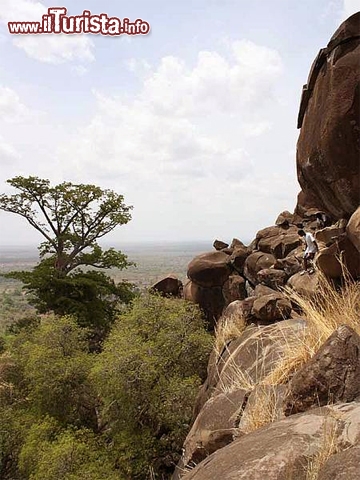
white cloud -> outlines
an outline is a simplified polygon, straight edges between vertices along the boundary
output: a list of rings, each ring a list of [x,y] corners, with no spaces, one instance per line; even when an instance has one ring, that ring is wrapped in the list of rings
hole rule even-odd
[[[88,72],[88,68],[87,68],[82,65],[76,65],[72,66],[72,71],[75,75],[80,77],[86,75]]]
[[[216,52],[200,52],[195,66],[191,68],[177,57],[164,57],[156,69],[146,69],[142,90],[132,99],[117,98],[94,92],[97,103],[97,113],[88,126],[76,133],[76,139],[71,146],[66,147],[66,155],[75,158],[73,168],[79,171],[87,171],[90,175],[101,172],[104,177],[127,175],[137,179],[146,178],[161,184],[164,175],[168,178],[202,178],[214,176],[239,181],[252,171],[252,162],[246,147],[246,137],[259,136],[271,128],[271,122],[267,115],[266,104],[277,101],[273,95],[273,88],[283,69],[280,55],[275,51],[248,41],[240,41],[229,44],[229,56],[225,57]],[[136,69],[136,63],[130,61],[130,67]]]
[[[0,163],[8,163],[20,158],[20,155],[12,145],[6,142],[5,142],[4,138],[0,135]]]
[[[30,113],[28,109],[21,101],[19,96],[13,89],[6,87],[0,85],[0,115],[1,121],[8,123],[15,123],[20,122],[29,117]]]
[[[208,238],[229,231],[241,237],[237,230],[241,226],[248,233],[264,226],[265,214],[275,216],[282,210],[293,206],[297,188],[288,179],[288,172],[280,172],[277,177],[272,171],[271,142],[278,144],[284,131],[272,140],[277,111],[287,110],[277,98],[276,90],[283,71],[281,58],[276,51],[245,41],[229,43],[227,51],[222,54],[214,51],[200,52],[195,64],[191,66],[179,58],[165,56],[156,67],[137,62],[129,62],[140,82],[138,93],[115,96],[94,90],[95,113],[88,123],[74,131],[69,141],[69,132],[56,130],[56,118],[40,118],[34,128],[31,124],[12,136],[5,136],[7,143],[17,146],[16,139],[21,137],[20,154],[15,166],[9,165],[2,169],[4,179],[18,174],[43,176],[57,182],[64,180],[94,183],[123,192],[126,202],[135,206],[133,222],[125,230],[131,238],[149,239]],[[289,145],[285,141],[284,154],[287,165]],[[262,153],[257,150],[263,143],[267,146]]]
[[[360,0],[343,0],[343,4],[342,17],[343,20],[347,18],[353,14],[359,11],[360,11]]]
[[[13,42],[15,46],[25,51],[28,56],[36,60],[47,63],[58,64],[70,61],[90,62],[94,60],[93,49],[93,42],[85,35],[62,35],[13,35]],[[43,14],[47,13],[47,9],[44,4],[31,0],[0,0],[0,22],[7,26],[7,22],[12,21],[40,21]]]
[[[72,142],[63,146],[59,156],[74,181],[98,182],[123,192],[127,201],[135,206],[134,219],[129,227],[138,236],[151,231],[151,235],[166,238],[178,235],[191,238],[211,236],[212,219],[216,217],[219,224],[225,216],[231,221],[244,221],[248,211],[266,206],[278,209],[279,203],[284,202],[284,187],[280,193],[277,181],[276,188],[262,188],[273,178],[269,173],[270,157],[259,158],[253,148],[257,139],[270,134],[276,109],[283,109],[276,95],[276,87],[283,72],[282,61],[278,52],[248,41],[228,42],[227,52],[223,54],[213,51],[201,51],[193,67],[175,56],[164,57],[156,68],[132,60],[127,65],[137,76],[142,73],[142,86],[136,95],[115,97],[95,90],[96,113],[88,125],[76,131]],[[293,191],[290,207],[294,204],[295,195]],[[262,194],[252,196],[261,189]],[[197,231],[200,224],[203,234]]]

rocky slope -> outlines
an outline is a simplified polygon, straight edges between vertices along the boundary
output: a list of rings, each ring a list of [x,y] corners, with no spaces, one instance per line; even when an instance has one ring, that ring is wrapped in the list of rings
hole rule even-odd
[[[243,322],[245,329],[240,333],[228,332],[209,358],[208,377],[200,392],[194,410],[194,421],[184,444],[182,458],[174,473],[173,480],[261,479],[332,480],[360,478],[360,336],[360,311],[352,328],[337,318],[335,327],[302,363],[282,377],[276,368],[286,352],[303,348],[302,341],[313,327],[298,305],[283,289],[287,287],[299,298],[311,299],[320,291],[324,276],[336,287],[344,281],[344,272],[355,286],[360,276],[360,157],[359,134],[360,11],[344,22],[335,33],[326,47],[320,51],[311,68],[307,84],[303,89],[298,122],[301,129],[297,149],[298,180],[302,188],[294,213],[282,212],[273,225],[259,231],[251,244],[247,246],[235,238],[230,245],[218,240],[214,242],[214,250],[194,258],[188,268],[188,283],[182,288],[173,280],[175,294],[199,304],[205,313],[211,330]],[[314,233],[320,249],[315,258],[316,273],[301,275],[303,246],[297,232],[299,227]],[[360,307],[359,290],[354,289],[348,309]],[[320,223],[316,216],[319,212],[326,215],[325,225]],[[172,293],[167,285],[166,294]],[[161,285],[153,288],[162,291]]]

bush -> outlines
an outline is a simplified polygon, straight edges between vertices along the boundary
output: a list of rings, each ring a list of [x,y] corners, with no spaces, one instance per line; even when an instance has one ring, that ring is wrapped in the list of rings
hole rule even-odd
[[[88,380],[88,376],[93,364],[93,356],[87,353],[86,331],[78,326],[74,319],[67,317],[56,317],[52,315],[42,318],[40,325],[36,328],[23,329],[13,340],[8,353],[11,357],[13,364],[12,369],[8,368],[6,381],[14,385],[13,397],[26,398],[27,407],[38,416],[50,415],[63,425],[71,424],[91,427],[96,425],[95,405],[96,401],[94,392]]]
[[[43,422],[33,425],[30,430],[20,454],[19,465],[21,473],[27,478],[34,480],[120,480],[125,480],[113,467],[103,446],[98,443],[93,433],[86,429],[74,430],[70,429],[60,432],[59,427],[51,418],[46,418]]]
[[[130,311],[119,318],[104,345],[104,351],[98,356],[93,375],[103,401],[102,415],[109,428],[108,434],[112,438],[119,463],[123,468],[126,478],[147,478],[150,467],[163,475],[171,472],[179,458],[179,453],[190,423],[194,403],[201,381],[205,378],[207,361],[212,345],[212,337],[207,332],[198,307],[182,300],[168,299],[150,294],[135,300]]]

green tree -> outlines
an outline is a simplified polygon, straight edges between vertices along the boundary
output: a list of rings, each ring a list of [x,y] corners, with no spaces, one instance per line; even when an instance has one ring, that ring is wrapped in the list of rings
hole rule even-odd
[[[100,415],[106,423],[109,434],[114,444],[117,460],[126,478],[133,479],[141,479],[148,478],[149,468],[153,467],[159,478],[168,478],[179,458],[179,454],[191,420],[193,407],[199,386],[206,376],[207,359],[212,347],[212,336],[206,331],[203,318],[197,306],[183,300],[163,298],[153,295],[136,298],[132,309],[117,320],[104,344],[104,351],[96,358],[93,376],[103,402],[103,406]]]
[[[59,314],[75,314],[82,324],[93,325],[104,330],[114,318],[116,301],[120,300],[127,302],[132,298],[131,287],[127,282],[116,286],[114,281],[100,271],[88,271],[88,267],[100,269],[116,268],[123,269],[130,265],[125,254],[112,248],[103,250],[97,241],[119,226],[129,222],[131,218],[130,212],[133,207],[124,205],[124,197],[110,190],[104,190],[94,185],[74,184],[67,182],[52,186],[48,180],[30,176],[26,178],[19,176],[6,181],[19,192],[12,195],[0,194],[0,209],[21,216],[45,238],[39,247],[40,263],[30,272],[12,272],[6,275],[24,282],[25,286],[33,295],[32,303],[43,313],[51,310]]]
[[[26,399],[26,409],[39,417],[49,415],[58,421],[62,425],[68,425],[85,426],[97,430],[96,408],[97,404],[96,394],[87,378],[94,362],[94,355],[88,353],[86,338],[86,330],[79,327],[75,320],[70,317],[63,317],[57,318],[53,315],[43,316],[40,324],[31,326],[22,330],[10,340],[10,346],[7,352],[0,357],[0,373],[3,369],[2,379],[5,385],[10,385],[11,389],[7,395],[11,401],[21,403]],[[7,394],[4,388],[3,395]],[[0,390],[0,401],[2,396]]]
[[[19,457],[19,463],[20,471],[28,478],[32,480],[76,480],[80,479],[89,480],[125,480],[116,470],[110,461],[104,447],[91,431],[84,429],[75,430],[70,428],[61,432],[52,418],[47,417],[39,423],[32,426],[26,438]]]

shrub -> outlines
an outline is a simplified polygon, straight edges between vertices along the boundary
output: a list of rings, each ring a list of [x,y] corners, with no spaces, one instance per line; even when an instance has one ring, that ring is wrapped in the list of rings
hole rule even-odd
[[[87,480],[125,480],[113,467],[104,448],[96,439],[93,433],[86,429],[61,431],[52,418],[45,418],[43,422],[33,425],[30,430],[20,454],[19,465],[21,473],[31,480],[76,480],[80,479]]]
[[[83,425],[91,427],[96,425],[95,406],[95,396],[87,377],[93,365],[93,356],[87,353],[86,331],[78,326],[74,319],[67,317],[56,317],[51,315],[42,317],[40,326],[22,330],[13,340],[8,352],[13,362],[13,367],[9,370],[6,380],[14,385],[14,395],[19,397],[26,398],[26,403],[29,409],[39,416],[50,415],[64,425],[68,424]]]
[[[109,434],[114,442],[114,446],[127,478],[146,478],[151,466],[157,473],[166,474],[172,470],[179,457],[179,452],[188,429],[198,388],[205,377],[207,361],[212,345],[212,337],[207,332],[198,307],[183,300],[170,299],[152,295],[147,295],[135,300],[130,311],[119,318],[104,345],[104,350],[98,357],[93,374],[103,401],[102,414],[109,427]]]

